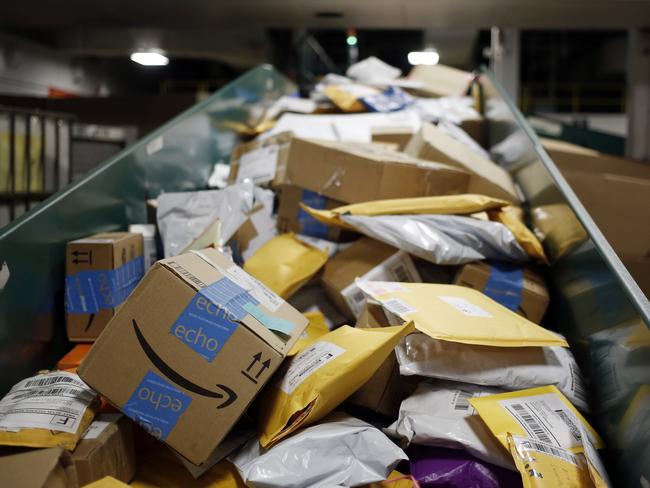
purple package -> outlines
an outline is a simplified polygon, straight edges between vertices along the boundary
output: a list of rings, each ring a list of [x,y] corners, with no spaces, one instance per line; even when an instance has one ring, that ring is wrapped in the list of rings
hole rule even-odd
[[[407,451],[410,460],[411,474],[419,483],[422,488],[431,487],[458,488],[518,488],[523,485],[519,473],[478,460],[463,450],[459,450],[412,445]]]

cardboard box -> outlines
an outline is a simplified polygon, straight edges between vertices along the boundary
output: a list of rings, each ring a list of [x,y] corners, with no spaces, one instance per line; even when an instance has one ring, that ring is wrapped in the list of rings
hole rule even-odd
[[[272,375],[307,326],[307,319],[278,296],[234,264],[224,255],[211,248],[162,260],[155,264],[117,313],[77,371],[82,379],[155,437],[167,444],[193,464],[199,465],[207,460]]]
[[[57,365],[57,369],[75,372],[80,365],[82,361],[88,353],[92,345],[91,343],[81,343],[75,345],[67,354],[58,361]]]
[[[487,148],[488,144],[488,134],[487,130],[488,128],[486,120],[482,117],[470,118],[462,120],[459,127],[462,129],[483,148]]]
[[[432,124],[425,123],[417,134],[411,139],[404,152],[413,156],[454,166],[461,168],[471,174],[467,192],[486,195],[518,203],[519,199],[512,179],[507,171],[491,161],[482,157],[460,141],[442,131]]]
[[[77,475],[69,453],[60,447],[52,447],[54,448],[30,450],[15,454],[0,457],[0,479],[5,487],[54,488],[76,488],[80,486],[77,479]]]
[[[228,184],[234,184],[242,181],[247,178],[251,179],[257,184],[268,184],[273,187],[277,187],[285,182],[286,165],[290,142],[292,138],[292,132],[284,132],[262,140],[258,139],[238,145],[231,154],[230,169]]]
[[[355,319],[362,312],[365,296],[355,283],[355,278],[360,278],[373,281],[420,282],[420,276],[410,256],[405,252],[383,243],[367,237],[363,237],[332,257],[325,265],[321,278],[323,288],[330,299],[344,315],[350,319]]]
[[[135,287],[144,274],[143,238],[141,234],[122,232],[111,232],[98,234],[68,242],[66,250],[66,329],[69,340],[74,341],[86,342],[95,340],[120,306]]]
[[[301,202],[313,208],[322,209],[331,209],[344,205],[344,203],[326,197],[315,192],[292,185],[285,185],[281,187],[277,217],[277,227],[280,233],[292,232],[320,238],[335,242],[341,241],[351,234],[338,227],[331,227],[317,221],[300,207]]]
[[[461,169],[446,165],[418,159],[403,153],[365,144],[313,140],[294,138],[291,143],[288,157],[286,179],[288,183],[316,192],[326,197],[346,203],[356,203],[384,199],[458,194],[466,192],[469,182],[469,175]]]
[[[414,133],[412,128],[408,126],[399,127],[389,126],[379,126],[371,128],[372,143],[378,143],[395,144],[398,151],[403,151],[407,144],[410,140]]]
[[[95,418],[73,452],[72,459],[76,469],[79,482],[81,486],[91,483],[106,476],[110,476],[127,484],[134,477],[136,468],[133,435],[133,424],[131,420],[121,414],[112,414],[102,414]]]
[[[414,391],[420,379],[419,377],[402,377],[399,372],[399,364],[393,351],[369,381],[353,394],[348,400],[349,402],[395,419],[398,415],[401,402]],[[380,304],[366,303],[356,324],[360,328],[383,327],[391,325]]]
[[[491,298],[521,315],[536,324],[540,323],[549,304],[549,295],[543,279],[538,273],[529,268],[503,263],[489,264],[485,262],[475,262],[462,265],[455,279],[454,284],[465,286],[481,291]]]
[[[427,65],[419,65],[414,67],[408,75],[408,79],[415,82],[420,82],[422,85],[413,91],[423,95],[432,97],[455,96],[461,96],[466,94],[472,82],[473,77],[472,73],[462,70],[439,64],[431,66]]]
[[[607,173],[629,177],[650,179],[650,165],[631,159],[611,155],[563,141],[541,138],[542,144],[551,158],[561,171],[575,171],[597,173]]]

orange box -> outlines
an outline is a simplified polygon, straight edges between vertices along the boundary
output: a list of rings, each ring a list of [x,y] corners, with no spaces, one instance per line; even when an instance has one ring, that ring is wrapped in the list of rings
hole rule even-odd
[[[76,373],[76,370],[89,351],[93,343],[81,343],[78,344],[57,362],[57,369]]]

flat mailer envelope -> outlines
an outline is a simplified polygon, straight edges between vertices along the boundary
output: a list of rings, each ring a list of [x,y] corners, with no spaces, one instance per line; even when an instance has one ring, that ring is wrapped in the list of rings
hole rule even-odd
[[[79,373],[86,381],[150,433],[166,443],[197,466],[206,461],[277,368],[307,326],[307,319],[274,293],[213,248],[160,260],[148,273],[111,322],[80,367]]]
[[[460,286],[419,283],[376,282],[357,280],[357,284],[363,292],[380,302],[384,309],[398,316],[404,321],[413,321],[418,330],[436,339],[469,344],[509,347],[540,346],[569,346],[562,337],[527,320],[476,290]]]

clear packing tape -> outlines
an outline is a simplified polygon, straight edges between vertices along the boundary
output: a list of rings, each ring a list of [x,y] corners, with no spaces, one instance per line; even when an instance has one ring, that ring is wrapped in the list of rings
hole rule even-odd
[[[301,204],[302,208],[321,223],[357,231],[412,253],[436,264],[458,264],[489,258],[520,262],[533,259],[544,263],[548,263],[541,244],[535,235],[525,225],[521,219],[521,210],[506,201],[481,195],[465,194],[461,195],[384,200],[347,205],[330,210],[317,210]],[[488,220],[481,220],[470,216],[486,212]]]

